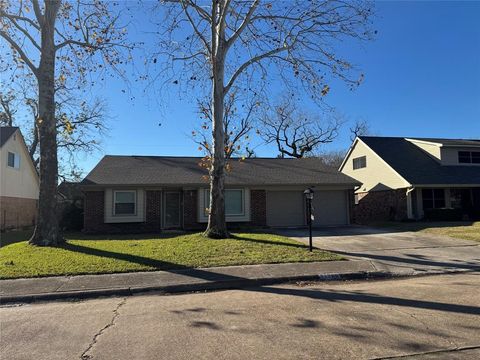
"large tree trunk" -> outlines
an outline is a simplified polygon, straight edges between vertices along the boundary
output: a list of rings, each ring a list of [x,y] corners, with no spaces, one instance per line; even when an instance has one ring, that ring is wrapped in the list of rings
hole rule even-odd
[[[218,28],[216,34],[215,49],[212,64],[212,116],[213,120],[212,129],[212,138],[213,156],[211,160],[210,175],[210,211],[208,219],[208,225],[204,235],[212,238],[227,238],[229,235],[226,225],[225,214],[224,189],[225,171],[225,149],[223,117],[224,117],[224,87],[225,45],[223,29]]]
[[[41,27],[41,56],[37,78],[38,82],[39,112],[37,121],[39,130],[40,150],[40,189],[38,214],[36,227],[30,243],[36,245],[49,246],[61,244],[64,240],[60,232],[57,214],[57,201],[56,194],[57,190],[58,170],[55,111],[55,84],[54,80],[55,74],[55,48],[54,37],[55,21],[60,3],[59,0],[45,2],[45,13]]]

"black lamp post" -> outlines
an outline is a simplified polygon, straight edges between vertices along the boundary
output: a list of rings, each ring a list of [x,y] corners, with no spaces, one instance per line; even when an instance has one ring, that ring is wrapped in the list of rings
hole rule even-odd
[[[304,194],[306,198],[307,214],[307,218],[309,229],[309,250],[311,253],[313,249],[312,242],[312,222],[313,218],[312,207],[312,201],[314,196],[314,192],[313,189],[309,188],[304,191]]]

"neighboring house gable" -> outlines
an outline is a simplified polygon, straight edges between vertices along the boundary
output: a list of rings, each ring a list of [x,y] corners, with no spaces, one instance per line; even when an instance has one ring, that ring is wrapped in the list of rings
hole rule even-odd
[[[339,170],[345,174],[363,183],[357,190],[357,192],[363,192],[387,190],[403,188],[409,186],[408,182],[365,143],[358,137],[354,142]],[[363,158],[364,163],[359,166],[354,166],[354,162]]]
[[[426,217],[433,219],[441,213],[448,214],[453,219],[469,218],[473,219],[480,218],[480,140],[382,137],[361,136],[355,140],[342,165],[340,170],[363,183],[362,187],[357,189],[357,206],[355,211],[357,219],[372,220],[398,220],[406,217],[416,219]]]
[[[0,127],[1,137],[0,152],[0,171],[1,225],[2,229],[20,227],[29,225],[33,225],[36,214],[36,209],[39,192],[39,180],[38,175],[32,162],[22,135],[19,129],[15,127]]]

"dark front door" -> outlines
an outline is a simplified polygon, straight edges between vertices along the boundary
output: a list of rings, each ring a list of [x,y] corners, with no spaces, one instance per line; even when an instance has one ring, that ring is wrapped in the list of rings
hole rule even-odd
[[[164,228],[179,228],[181,225],[181,193],[176,191],[169,191],[165,193],[165,200],[164,205],[165,203],[164,214]]]

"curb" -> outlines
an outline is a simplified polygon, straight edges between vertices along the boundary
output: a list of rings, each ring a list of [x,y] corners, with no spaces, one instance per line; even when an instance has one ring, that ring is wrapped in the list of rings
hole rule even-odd
[[[381,271],[363,272],[315,274],[283,277],[229,280],[223,280],[200,283],[171,285],[159,285],[136,287],[131,287],[99,289],[72,291],[43,293],[39,294],[0,296],[0,305],[19,303],[30,303],[40,301],[90,299],[111,296],[131,296],[146,293],[177,294],[204,291],[225,290],[242,289],[252,287],[278,284],[296,281],[336,281],[357,280],[387,278],[395,276],[393,273]]]
[[[412,271],[393,272],[391,271],[365,271],[341,273],[332,273],[314,274],[269,278],[238,279],[234,280],[222,280],[188,284],[142,286],[140,287],[131,287],[98,289],[43,293],[39,294],[0,296],[0,305],[28,303],[47,301],[78,300],[115,296],[131,296],[148,293],[167,294],[178,294],[205,291],[226,290],[235,290],[261,286],[280,284],[290,282],[323,281],[344,281],[384,279],[414,277],[446,274],[451,274],[469,272],[464,270],[454,270],[452,271],[430,271],[426,272]]]

